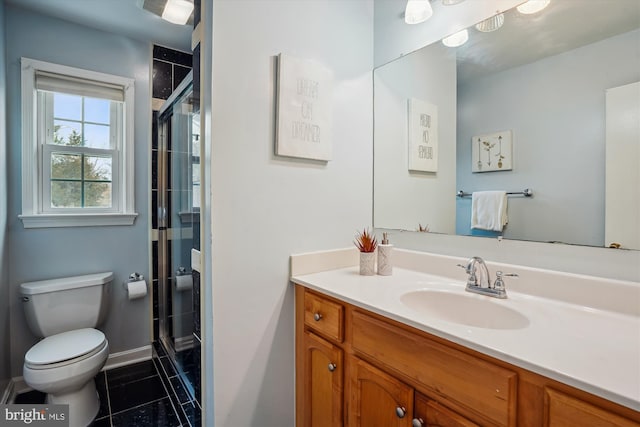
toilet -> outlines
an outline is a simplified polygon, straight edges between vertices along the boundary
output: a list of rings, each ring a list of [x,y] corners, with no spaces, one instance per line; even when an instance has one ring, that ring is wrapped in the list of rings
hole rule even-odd
[[[110,285],[113,279],[113,272],[93,274],[24,283],[20,285],[23,306],[28,326],[35,335],[43,338],[26,352],[23,370],[24,381],[32,388],[47,394],[47,404],[69,404],[69,427],[84,427],[90,424],[98,413],[100,405],[94,379],[106,362],[109,352],[108,342],[104,334],[95,327],[102,323],[106,315],[109,301]]]

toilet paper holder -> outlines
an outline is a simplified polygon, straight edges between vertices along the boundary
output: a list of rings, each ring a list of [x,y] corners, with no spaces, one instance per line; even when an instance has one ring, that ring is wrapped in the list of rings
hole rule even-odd
[[[123,287],[127,294],[129,300],[139,299],[145,297],[147,294],[147,284],[145,279],[143,275],[137,272],[133,272],[135,273],[130,274],[127,280],[123,283]]]
[[[135,272],[129,275],[127,283],[137,281],[144,280],[144,276],[142,274]]]
[[[134,282],[141,281],[145,280],[144,276],[138,272],[134,272],[129,275],[126,281],[122,283],[124,289],[128,291],[128,284]]]

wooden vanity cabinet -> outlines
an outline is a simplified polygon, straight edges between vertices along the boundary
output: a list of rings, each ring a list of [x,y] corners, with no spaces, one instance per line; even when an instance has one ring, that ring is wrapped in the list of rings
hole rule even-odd
[[[354,357],[349,360],[350,377],[348,426],[357,427],[412,427],[412,422],[414,392],[413,388],[367,363]]]
[[[303,425],[309,427],[342,426],[343,417],[342,413],[343,403],[343,374],[344,370],[343,359],[343,351],[338,347],[310,332],[304,332],[303,357],[304,374],[303,389],[304,402],[302,405],[305,409],[303,413]]]
[[[414,417],[412,427],[479,427],[479,425],[469,420],[436,402],[421,394],[416,393],[414,403]]]
[[[637,427],[639,424],[617,415],[585,401],[550,388],[545,388],[545,394],[544,427],[564,427],[587,426],[610,427]]]
[[[410,386],[363,361],[354,357],[350,361],[349,365],[351,370],[349,396],[349,416],[348,425],[358,427],[480,427],[471,421],[417,392]]]
[[[640,427],[640,413],[593,395],[408,326],[297,285],[296,292],[296,427],[469,427]]]

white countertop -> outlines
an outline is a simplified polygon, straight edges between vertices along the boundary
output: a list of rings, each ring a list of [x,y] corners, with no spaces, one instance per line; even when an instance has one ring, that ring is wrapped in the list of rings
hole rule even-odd
[[[640,410],[640,317],[635,314],[590,307],[508,289],[511,278],[505,278],[509,297],[504,300],[464,292],[464,280],[395,267],[392,276],[360,276],[357,267],[343,267],[309,274],[292,268],[292,281],[344,301],[470,348],[512,364],[570,385],[636,410]],[[528,318],[528,324],[518,329],[492,329],[470,326],[447,321],[428,311],[410,308],[401,301],[401,296],[408,292],[424,289],[461,293],[473,298],[488,300],[494,304],[507,306]],[[608,298],[605,289],[600,298]]]

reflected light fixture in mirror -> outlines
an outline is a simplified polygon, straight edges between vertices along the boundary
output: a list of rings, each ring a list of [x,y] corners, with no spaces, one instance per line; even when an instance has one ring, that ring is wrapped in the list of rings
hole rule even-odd
[[[476,30],[483,32],[491,32],[496,30],[500,28],[504,23],[505,18],[503,13],[501,13],[476,24]]]
[[[443,44],[448,47],[458,47],[462,45],[467,42],[469,37],[467,28],[445,38],[441,40]]]
[[[424,22],[428,19],[433,15],[433,10],[429,0],[408,0],[405,10],[405,16],[404,16],[406,24],[418,24]]]
[[[442,0],[442,4],[446,6],[449,6],[458,4],[464,1],[465,0]]]
[[[194,6],[192,0],[168,0],[165,6],[164,10],[162,14],[162,19],[175,24],[181,25],[185,25],[189,19],[193,10]]]
[[[525,14],[534,14],[542,10],[548,6],[551,0],[530,0],[524,3],[517,7],[518,12]]]

